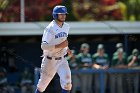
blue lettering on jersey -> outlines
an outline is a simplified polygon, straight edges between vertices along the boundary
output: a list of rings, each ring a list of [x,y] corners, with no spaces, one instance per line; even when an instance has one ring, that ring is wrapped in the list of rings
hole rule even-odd
[[[55,35],[55,39],[56,39],[60,37],[67,37],[67,33],[63,32],[61,32]]]

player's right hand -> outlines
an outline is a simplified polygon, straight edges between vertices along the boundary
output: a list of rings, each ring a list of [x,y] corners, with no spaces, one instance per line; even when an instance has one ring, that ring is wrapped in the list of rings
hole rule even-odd
[[[57,45],[55,45],[55,48],[64,48],[68,46],[68,40],[66,40],[61,43]]]

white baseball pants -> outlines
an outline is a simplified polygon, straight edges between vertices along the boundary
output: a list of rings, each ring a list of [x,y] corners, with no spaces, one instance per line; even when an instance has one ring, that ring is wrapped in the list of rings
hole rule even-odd
[[[45,56],[42,60],[41,69],[40,78],[37,85],[37,89],[41,92],[45,91],[46,87],[48,86],[50,82],[53,78],[56,73],[58,73],[58,74],[60,77],[60,83],[62,88],[66,90],[71,90],[72,85],[71,82],[71,73],[68,63],[69,62],[65,59],[67,58],[62,57],[62,59],[60,60],[55,60],[55,58],[49,59],[46,57]]]

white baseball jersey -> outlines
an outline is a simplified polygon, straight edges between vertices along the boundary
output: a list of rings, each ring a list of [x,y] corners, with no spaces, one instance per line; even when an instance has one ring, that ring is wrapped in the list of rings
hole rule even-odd
[[[45,28],[42,39],[42,43],[47,44],[51,46],[50,48],[44,50],[44,55],[46,55],[52,57],[60,57],[65,55],[66,53],[66,47],[65,49],[59,48],[56,49],[52,46],[54,46],[61,43],[67,39],[68,35],[69,28],[70,28],[68,24],[64,22],[62,27],[58,26],[58,25],[54,20]]]

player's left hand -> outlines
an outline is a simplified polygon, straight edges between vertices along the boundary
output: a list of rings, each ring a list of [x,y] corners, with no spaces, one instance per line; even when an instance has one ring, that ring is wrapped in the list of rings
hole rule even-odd
[[[68,47],[67,52],[69,56],[72,55],[72,52]]]

